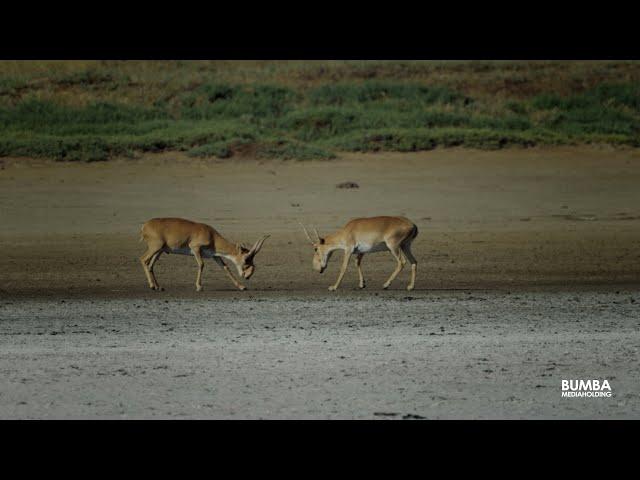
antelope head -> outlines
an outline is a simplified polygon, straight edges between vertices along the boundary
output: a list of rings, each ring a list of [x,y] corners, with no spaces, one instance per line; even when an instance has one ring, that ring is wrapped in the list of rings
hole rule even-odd
[[[253,261],[256,255],[260,250],[264,242],[270,235],[265,235],[255,243],[251,249],[247,248],[242,244],[236,244],[236,254],[231,257],[231,258],[236,266],[239,275],[248,280],[253,275],[255,268]]]
[[[326,268],[329,259],[334,249],[334,248],[326,243],[324,238],[320,237],[316,229],[314,227],[314,232],[316,236],[316,241],[312,239],[304,225],[300,224],[302,227],[307,237],[314,249],[314,254],[312,262],[313,268],[320,273],[323,273]]]

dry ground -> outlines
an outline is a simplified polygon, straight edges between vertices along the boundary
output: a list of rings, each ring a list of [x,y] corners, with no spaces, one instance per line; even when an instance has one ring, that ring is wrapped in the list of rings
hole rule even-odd
[[[491,152],[451,150],[412,154],[350,155],[341,160],[318,162],[195,161],[171,152],[142,160],[87,164],[57,164],[5,159],[0,175],[0,245],[4,253],[0,258],[0,290],[11,295],[85,294],[90,295],[146,295],[144,276],[137,259],[145,248],[138,242],[141,223],[155,216],[180,216],[210,223],[228,238],[249,243],[265,232],[272,235],[257,260],[257,271],[248,286],[256,290],[316,290],[331,283],[340,263],[334,260],[323,277],[311,271],[311,252],[296,221],[317,226],[321,233],[333,231],[355,216],[403,214],[413,220],[421,230],[413,249],[420,263],[418,289],[558,285],[640,284],[640,152],[573,148],[518,150]],[[184,256],[163,256],[156,267],[159,280],[172,293],[190,292],[195,277],[195,261]],[[372,288],[378,288],[395,266],[388,254],[365,256],[363,267]],[[230,288],[230,283],[212,262],[205,271],[205,292]],[[336,183],[355,180],[359,189],[336,189]],[[343,287],[353,289],[356,272],[350,270]],[[406,271],[394,286],[399,289],[406,280]]]
[[[318,297],[229,294],[197,299],[84,299],[13,301],[0,304],[0,418],[305,418],[370,419],[422,417],[432,419],[469,418],[640,418],[639,369],[640,324],[638,291],[613,293],[477,292],[420,292],[410,295],[387,291],[377,296],[346,294]],[[562,399],[561,379],[606,379],[611,383],[613,398]]]
[[[408,414],[437,418],[638,417],[638,288],[640,281],[640,152],[633,150],[562,148],[490,152],[451,150],[411,154],[347,155],[336,161],[308,162],[192,160],[176,153],[96,164],[67,164],[5,158],[0,173],[0,334],[0,418],[128,417],[279,418],[399,418]],[[407,294],[408,268],[385,293],[380,287],[395,265],[387,253],[365,256],[363,267],[369,287],[357,292],[357,274],[351,267],[339,292],[326,292],[338,272],[339,256],[322,276],[311,270],[311,252],[296,221],[317,226],[321,233],[333,231],[354,216],[404,214],[421,229],[413,248],[420,265],[415,291]],[[215,264],[207,261],[202,293],[194,292],[195,262],[186,256],[162,256],[155,271],[166,292],[150,292],[137,259],[145,248],[138,242],[140,225],[153,216],[181,216],[210,223],[230,239],[248,243],[270,232],[246,292],[237,292]],[[560,378],[610,378],[616,396],[611,400],[560,401]],[[359,189],[336,189],[345,180],[359,183]]]

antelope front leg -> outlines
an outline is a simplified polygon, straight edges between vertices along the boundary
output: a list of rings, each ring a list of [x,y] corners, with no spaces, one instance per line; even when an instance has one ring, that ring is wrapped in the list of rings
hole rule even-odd
[[[334,291],[338,288],[347,269],[348,265],[352,252],[350,251],[345,251],[345,253],[341,270],[335,284],[329,287],[328,290],[330,291]]]
[[[233,283],[236,287],[237,288],[242,291],[247,289],[246,288],[246,287],[238,282],[235,278],[234,276],[226,265],[223,261],[223,260],[218,257],[214,257],[215,261],[221,266]]]
[[[202,259],[200,252],[200,247],[192,247],[191,249],[194,256],[198,265],[198,269],[196,281],[196,291],[200,292],[202,289],[201,278],[204,266],[204,262]]]

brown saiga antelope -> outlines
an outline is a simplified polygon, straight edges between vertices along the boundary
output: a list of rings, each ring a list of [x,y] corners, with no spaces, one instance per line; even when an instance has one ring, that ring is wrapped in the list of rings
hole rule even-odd
[[[335,284],[329,287],[329,291],[334,291],[338,288],[347,269],[349,260],[352,254],[356,254],[355,261],[359,276],[359,288],[365,288],[365,283],[361,267],[362,259],[365,253],[389,250],[397,262],[397,267],[382,287],[386,289],[401,271],[408,259],[411,265],[411,280],[406,290],[414,289],[417,268],[417,262],[411,252],[411,244],[418,234],[417,226],[404,217],[377,216],[377,217],[351,219],[341,230],[322,238],[314,228],[317,240],[313,240],[303,225],[304,232],[314,248],[313,268],[321,273],[325,270],[329,259],[335,250],[344,250],[345,254],[340,272]]]
[[[151,289],[159,290],[160,288],[153,272],[154,264],[162,253],[169,253],[195,256],[198,267],[196,282],[196,290],[201,291],[202,287],[201,280],[204,264],[202,257],[212,258],[222,267],[236,287],[243,291],[247,288],[238,282],[222,259],[227,259],[235,265],[240,276],[248,280],[255,271],[253,259],[260,250],[264,242],[269,235],[264,236],[249,249],[242,245],[229,242],[210,226],[202,223],[198,223],[179,218],[154,218],[143,224],[141,231],[141,239],[147,243],[147,250],[140,259]]]

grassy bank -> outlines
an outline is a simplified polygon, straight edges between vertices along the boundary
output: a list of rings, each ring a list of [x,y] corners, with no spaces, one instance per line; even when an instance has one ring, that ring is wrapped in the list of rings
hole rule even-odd
[[[27,156],[90,161],[105,160],[113,156],[133,156],[146,151],[179,150],[197,156],[226,158],[240,155],[301,159],[332,158],[342,151],[411,151],[453,146],[492,149],[516,145],[522,146],[599,143],[640,147],[640,62],[0,62],[0,156]]]

